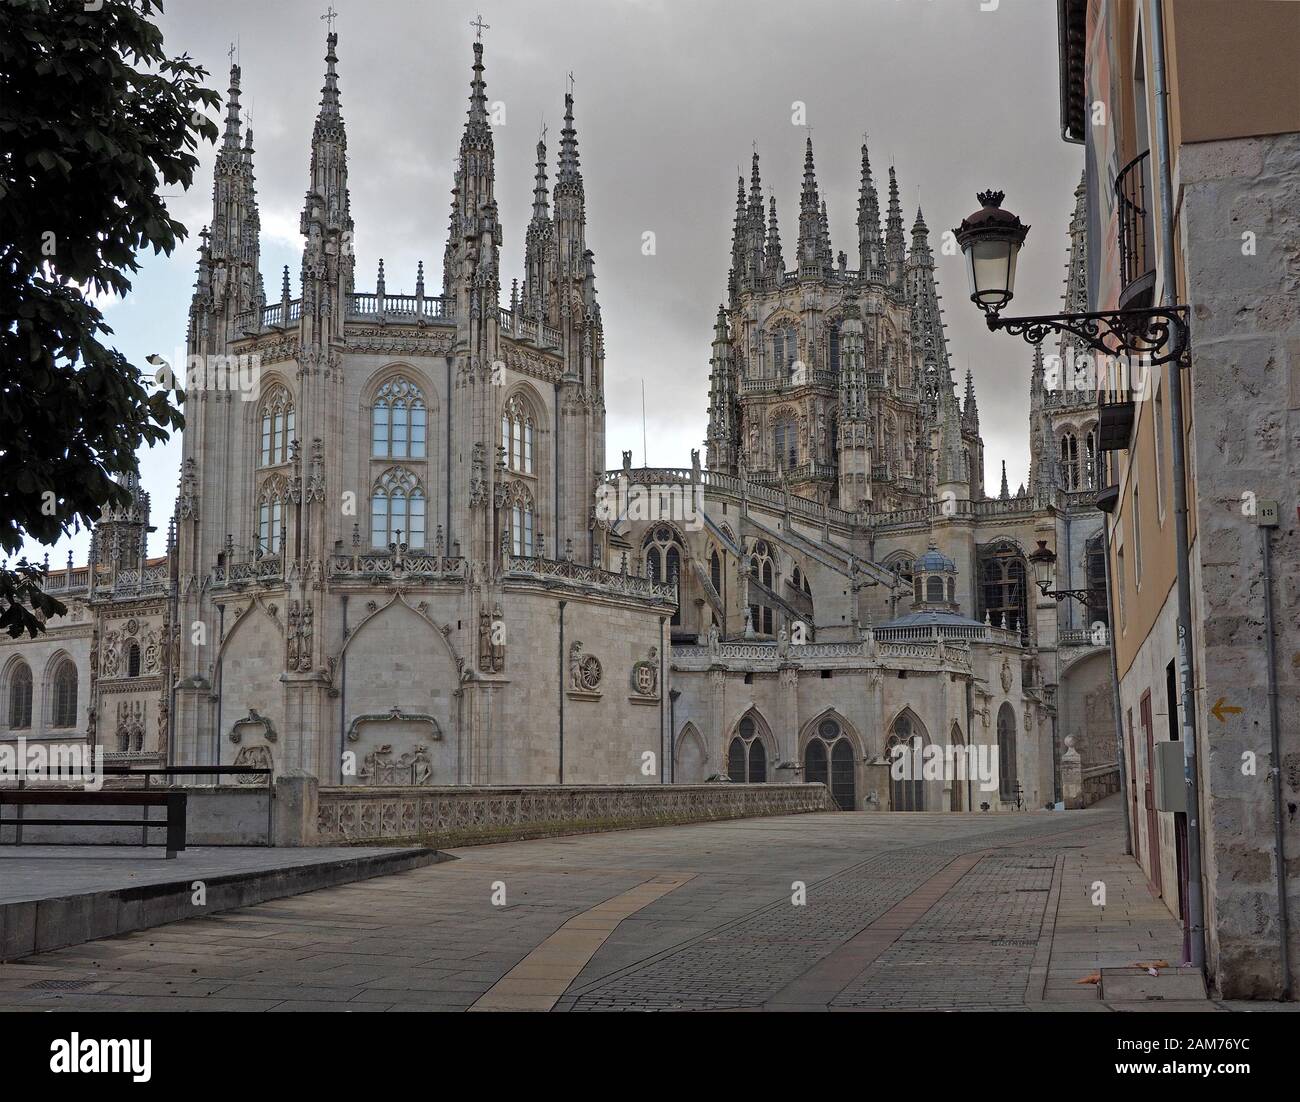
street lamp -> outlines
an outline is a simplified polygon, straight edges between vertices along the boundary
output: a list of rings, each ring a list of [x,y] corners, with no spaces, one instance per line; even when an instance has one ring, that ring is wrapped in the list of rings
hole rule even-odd
[[[1017,258],[1029,228],[1016,215],[1002,207],[1003,191],[983,191],[976,196],[982,208],[962,221],[961,226],[953,231],[966,259],[971,300],[984,312],[990,331],[1005,330],[1014,335],[1023,335],[1029,344],[1039,344],[1051,333],[1071,333],[1090,347],[1109,356],[1133,354],[1146,355],[1153,366],[1180,358],[1188,343],[1187,309],[1186,305],[1012,318],[1001,318],[1000,311],[1013,299]]]
[[[1038,540],[1036,549],[1026,557],[1034,569],[1035,581],[1044,597],[1053,597],[1058,603],[1068,598],[1073,598],[1089,608],[1097,604],[1097,591],[1092,589],[1055,590],[1051,588],[1055,575],[1056,554],[1047,546],[1045,540]]]

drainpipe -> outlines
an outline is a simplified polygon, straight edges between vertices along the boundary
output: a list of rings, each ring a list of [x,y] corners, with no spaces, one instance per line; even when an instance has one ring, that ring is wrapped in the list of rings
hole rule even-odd
[[[1287,905],[1281,782],[1276,655],[1273,619],[1271,548],[1271,528],[1261,524],[1259,528],[1263,574],[1264,604],[1264,624],[1266,641],[1270,736],[1271,769],[1274,809],[1274,844],[1278,907],[1280,970],[1280,1002],[1291,999],[1291,970],[1289,952],[1289,922]]]
[[[1106,517],[1102,526],[1106,576],[1107,608],[1109,631],[1110,664],[1112,683],[1112,705],[1114,717],[1120,790],[1123,806],[1123,815],[1125,838],[1125,855],[1133,855],[1132,826],[1129,816],[1129,800],[1121,701],[1117,663],[1115,631],[1116,627],[1114,590],[1111,577],[1110,562],[1109,517]]]
[[[666,618],[661,616],[659,620],[660,632],[660,640],[659,653],[660,667],[658,681],[660,697],[660,741],[659,762],[660,784],[667,783],[668,771],[669,766],[665,758],[665,708],[664,699],[666,695],[666,647],[664,642]],[[669,644],[671,639],[669,634]]]
[[[1202,873],[1202,830],[1197,762],[1194,652],[1191,638],[1192,618],[1186,479],[1186,464],[1180,368],[1184,347],[1171,349],[1180,354],[1169,362],[1168,383],[1169,387],[1176,538],[1179,661],[1180,665],[1185,777],[1188,812],[1188,906],[1184,924],[1189,946],[1189,963],[1205,973],[1205,942]],[[1174,244],[1174,206],[1172,189],[1167,77],[1165,67],[1165,36],[1162,0],[1150,2],[1157,148],[1164,303],[1171,306],[1177,302],[1177,271]]]
[[[346,733],[347,729],[346,710],[346,684],[347,646],[349,634],[348,619],[348,596],[344,593],[342,607],[342,628],[343,648],[340,660],[339,681],[339,696],[340,740],[338,758],[339,786],[345,785],[346,781],[343,771],[344,767],[344,754],[346,750]]]
[[[562,599],[559,603],[559,648],[558,661],[559,677],[558,686],[559,706],[558,719],[559,723],[558,738],[558,784],[564,784],[564,737],[565,701],[565,648],[564,613],[567,602]]]

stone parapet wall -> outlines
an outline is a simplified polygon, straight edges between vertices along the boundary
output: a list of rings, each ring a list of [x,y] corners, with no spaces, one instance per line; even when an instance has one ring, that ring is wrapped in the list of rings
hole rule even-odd
[[[739,818],[830,811],[835,809],[826,787],[820,784],[741,784],[715,783],[699,785],[635,785],[503,787],[323,787],[318,790],[315,845],[418,843],[443,847],[536,837]]]
[[[1082,806],[1087,807],[1120,790],[1118,762],[1083,769],[1082,776]]]

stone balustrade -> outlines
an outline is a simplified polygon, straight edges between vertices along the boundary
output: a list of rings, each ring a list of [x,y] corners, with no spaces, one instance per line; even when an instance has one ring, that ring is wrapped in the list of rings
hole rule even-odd
[[[306,794],[315,805],[312,837],[302,839],[305,844],[328,845],[417,843],[442,847],[537,837],[740,818],[832,811],[835,806],[823,784],[799,783],[740,784],[723,782],[697,785],[502,786],[382,787],[355,785],[322,787]]]

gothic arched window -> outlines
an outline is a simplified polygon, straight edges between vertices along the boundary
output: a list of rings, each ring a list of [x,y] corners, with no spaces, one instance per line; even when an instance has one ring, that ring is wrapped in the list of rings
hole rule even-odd
[[[984,549],[980,555],[979,619],[991,620],[992,626],[1018,630],[1025,639],[1028,635],[1026,576],[1025,560],[1016,548],[1003,544]]]
[[[999,796],[1004,801],[1014,800],[1016,792],[1017,771],[1016,752],[1016,724],[1014,711],[1010,703],[1004,702],[999,709],[997,721],[997,732]]]
[[[535,436],[536,426],[534,416],[525,402],[516,394],[508,401],[502,414],[501,429],[501,444],[504,454],[507,468],[514,472],[531,475],[535,473]]]
[[[8,689],[8,724],[10,728],[21,729],[30,727],[32,720],[33,681],[30,667],[21,658],[11,668]]]
[[[426,542],[426,498],[418,480],[410,471],[395,467],[384,472],[373,486],[371,494],[371,541],[373,547],[381,548],[393,543],[406,543],[410,549],[423,549]]]
[[[777,470],[792,469],[798,465],[798,446],[796,425],[793,417],[783,416],[776,420],[774,427],[774,453]]]
[[[71,660],[65,658],[56,667],[51,683],[51,726],[57,728],[69,728],[76,727],[78,678],[76,666]]]
[[[923,727],[910,711],[905,710],[893,722],[886,745],[886,759],[890,764],[891,788],[891,809],[897,811],[925,811],[925,791],[924,780],[917,767],[918,751],[923,749],[925,740]]]
[[[263,400],[260,413],[260,438],[259,467],[273,466],[285,463],[291,458],[291,443],[295,429],[295,411],[292,399],[285,387],[277,385],[271,388]]]
[[[728,748],[728,777],[735,783],[764,783],[767,779],[767,762],[766,749],[755,722],[750,716],[742,718]]]
[[[1089,428],[1086,433],[1084,462],[1082,474],[1084,488],[1091,488],[1097,485],[1096,470],[1096,439],[1095,428]]]
[[[517,557],[533,557],[536,553],[536,518],[535,501],[527,485],[519,480],[506,484],[506,503],[501,517],[502,533],[510,553]]]
[[[765,541],[760,540],[755,543],[750,558],[751,576],[759,581],[769,590],[774,589],[775,571],[771,550]],[[773,635],[775,627],[773,609],[765,604],[753,604],[750,606],[752,627],[755,632],[766,635]]]
[[[132,640],[127,644],[126,653],[126,677],[139,677],[141,672],[141,650],[138,642]]]
[[[682,581],[681,568],[683,553],[674,531],[667,526],[661,525],[649,531],[643,542],[647,576],[656,582],[666,583],[676,581],[680,586]],[[681,599],[671,619],[672,626],[681,626]]]
[[[380,389],[371,408],[372,444],[372,457],[424,459],[427,453],[427,409],[423,393],[414,383],[403,377],[389,379]]]
[[[1077,438],[1071,431],[1062,435],[1059,448],[1060,456],[1061,483],[1063,488],[1069,492],[1080,488],[1078,452],[1078,443]]]
[[[828,338],[828,369],[832,371],[838,371],[840,367],[840,328],[838,324],[834,324],[829,327]]]
[[[263,483],[258,499],[257,530],[257,549],[260,554],[277,555],[281,552],[285,521],[285,504],[288,498],[288,487],[281,476],[272,476]]]

